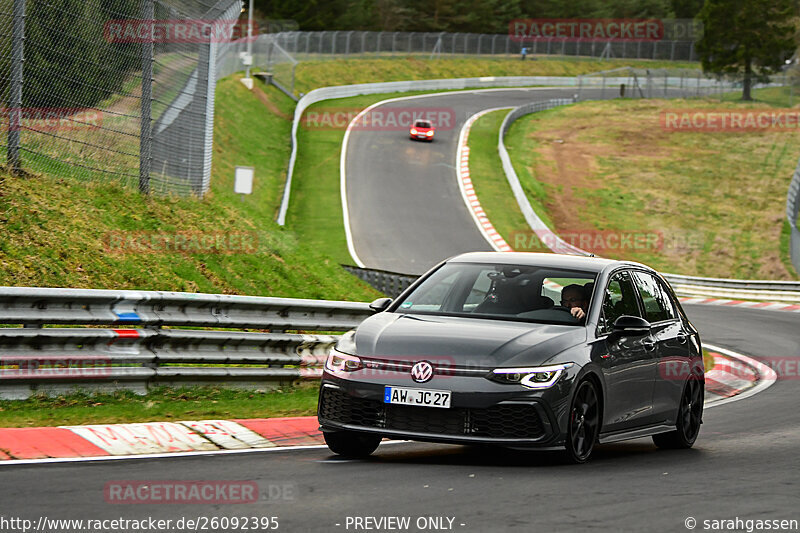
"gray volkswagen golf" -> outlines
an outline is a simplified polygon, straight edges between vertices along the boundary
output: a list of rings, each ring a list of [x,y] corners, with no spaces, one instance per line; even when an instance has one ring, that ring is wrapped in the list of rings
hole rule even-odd
[[[336,454],[361,458],[374,452],[384,437],[443,443],[492,445],[524,449],[563,449],[571,462],[586,462],[596,444],[650,436],[662,448],[691,448],[698,435],[703,414],[704,371],[700,339],[668,283],[654,270],[641,264],[589,257],[528,253],[468,253],[445,261],[425,274],[395,300],[380,299],[370,304],[375,313],[354,330],[343,335],[328,357],[320,389],[318,417],[327,445]]]

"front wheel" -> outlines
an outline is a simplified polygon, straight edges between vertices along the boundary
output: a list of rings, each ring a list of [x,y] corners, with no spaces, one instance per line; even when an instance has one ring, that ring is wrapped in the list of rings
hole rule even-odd
[[[599,425],[599,406],[597,390],[591,381],[587,380],[580,383],[574,395],[570,410],[566,448],[567,459],[575,463],[583,463],[587,461],[593,450],[598,435]]]
[[[692,378],[686,383],[680,404],[675,431],[654,435],[653,440],[657,447],[667,449],[687,449],[692,447],[698,436],[702,422],[702,417],[704,401],[704,392],[703,381],[698,378]]]
[[[324,432],[323,435],[326,443],[330,450],[336,454],[351,458],[362,458],[367,457],[377,449],[382,439],[382,436],[350,431],[338,431],[336,432]]]

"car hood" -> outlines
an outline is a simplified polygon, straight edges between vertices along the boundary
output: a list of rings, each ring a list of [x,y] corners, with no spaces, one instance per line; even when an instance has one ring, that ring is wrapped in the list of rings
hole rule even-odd
[[[370,317],[358,327],[355,338],[358,355],[402,360],[445,359],[458,366],[482,367],[536,365],[544,363],[559,352],[586,341],[586,327],[528,323],[499,320],[423,315],[411,315],[383,312]]]

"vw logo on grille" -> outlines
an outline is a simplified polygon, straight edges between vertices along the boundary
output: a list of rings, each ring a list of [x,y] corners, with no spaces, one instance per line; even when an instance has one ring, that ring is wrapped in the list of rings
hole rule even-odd
[[[411,372],[412,379],[416,382],[421,383],[429,381],[433,376],[434,370],[432,364],[426,361],[422,361],[413,365]]]

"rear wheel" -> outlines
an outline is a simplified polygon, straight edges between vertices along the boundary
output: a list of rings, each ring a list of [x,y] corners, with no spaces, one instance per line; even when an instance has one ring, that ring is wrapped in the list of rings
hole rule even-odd
[[[692,447],[698,436],[702,422],[704,395],[703,381],[698,378],[691,378],[685,385],[679,408],[675,431],[653,436],[653,441],[659,448],[670,449],[687,449]]]
[[[566,443],[566,451],[567,459],[575,463],[584,463],[592,453],[597,438],[599,427],[599,405],[596,387],[591,381],[587,380],[579,384],[574,396],[570,410],[568,431]]]
[[[323,435],[326,443],[330,450],[339,455],[352,458],[363,458],[368,456],[376,450],[382,440],[382,436],[350,431],[338,431],[336,432],[324,432]]]

